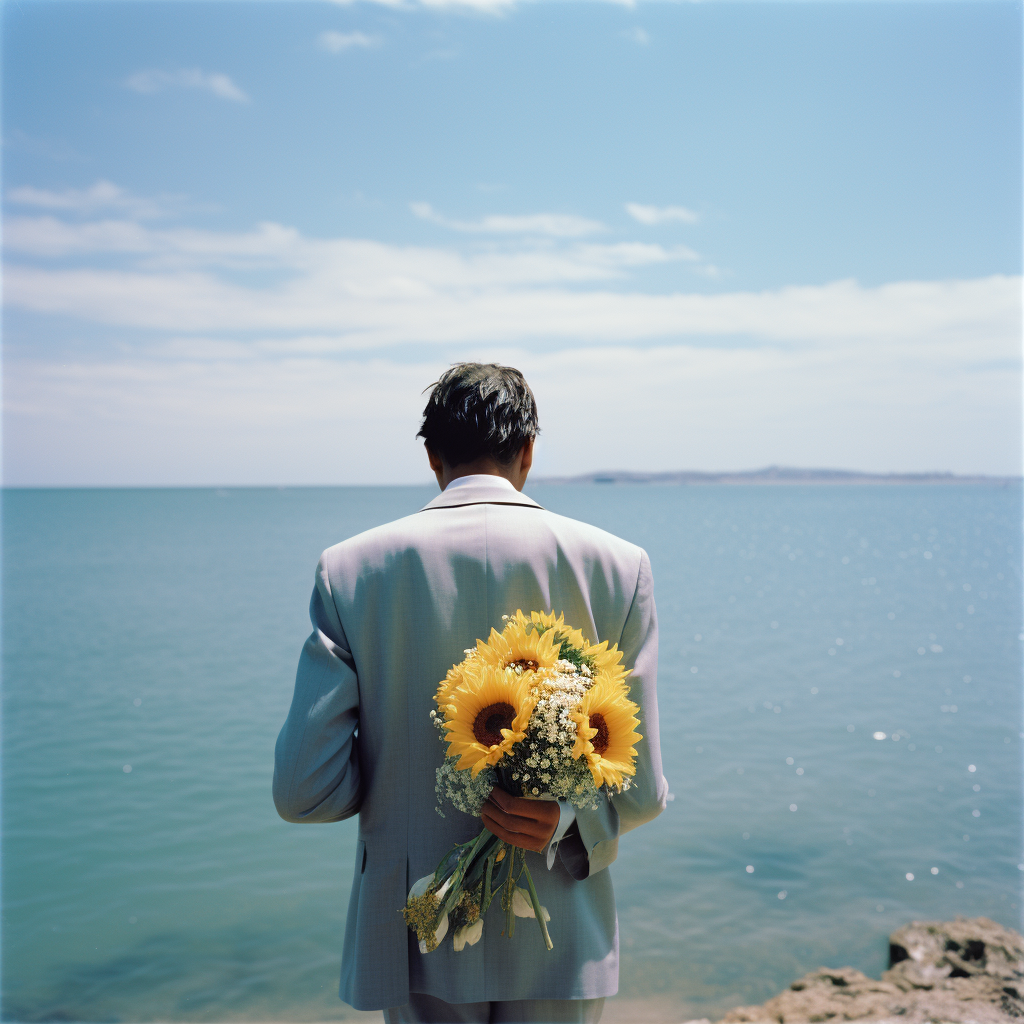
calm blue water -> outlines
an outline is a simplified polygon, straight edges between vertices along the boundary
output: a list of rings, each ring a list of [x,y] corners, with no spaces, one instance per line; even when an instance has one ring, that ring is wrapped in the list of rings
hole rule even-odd
[[[660,819],[625,838],[613,873],[619,901],[624,996],[671,994],[698,1016],[765,999],[802,972],[824,964],[884,969],[887,932],[908,920],[982,914],[1019,929],[1021,916],[1021,492],[977,487],[537,487],[530,492],[550,509],[603,526],[648,548],[654,569],[662,635],[660,685],[663,752],[674,799]],[[270,799],[273,744],[287,709],[316,558],[322,547],[417,508],[435,492],[415,487],[269,490],[7,491],[3,497],[3,1019],[24,1021],[327,1020],[346,1016],[336,992],[355,823],[295,827],[278,820]]]

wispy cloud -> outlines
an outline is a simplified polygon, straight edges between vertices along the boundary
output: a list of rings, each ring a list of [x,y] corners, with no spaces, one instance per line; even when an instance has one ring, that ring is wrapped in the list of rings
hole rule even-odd
[[[534,2],[536,0],[331,0],[342,6],[353,6],[357,3],[372,3],[392,9],[409,11],[420,10],[457,11],[479,12],[489,14],[501,14],[523,4]],[[637,6],[637,0],[590,0],[594,2],[623,7],[631,10]]]
[[[1020,277],[898,282],[868,288],[850,280],[761,291],[692,291],[695,252],[632,240],[602,244],[591,238],[507,234],[500,248],[459,245],[408,246],[351,238],[312,238],[286,225],[264,223],[245,233],[161,227],[125,218],[80,220],[86,188],[75,203],[64,193],[27,193],[50,203],[44,216],[14,216],[5,223],[5,301],[32,317],[69,317],[82,333],[117,338],[82,357],[43,358],[11,330],[5,339],[4,398],[9,483],[364,482],[427,479],[413,436],[423,387],[453,358],[496,359],[522,368],[538,395],[545,427],[544,469],[550,473],[607,468],[739,468],[774,462],[866,468],[1012,472],[1020,457]],[[315,439],[371,430],[379,444],[327,465]],[[606,415],[625,395],[641,395],[626,418]]]
[[[624,37],[631,40],[638,45],[646,45],[650,43],[650,38],[647,32],[643,28],[635,27],[623,33]]]
[[[764,293],[666,294],[573,287],[616,275],[595,273],[573,280],[556,261],[545,281],[543,261],[479,263],[441,251],[404,251],[366,241],[340,245],[334,259],[272,287],[247,286],[213,273],[169,267],[165,270],[51,269],[12,264],[5,267],[5,291],[9,307],[131,328],[162,331],[173,323],[179,331],[245,333],[264,330],[287,336],[320,331],[337,331],[345,349],[370,349],[402,344],[487,343],[559,339],[562,344],[639,342],[645,339],[674,339],[680,344],[734,336],[754,348],[766,345],[815,349],[855,344],[874,359],[882,347],[911,359],[1019,360],[1019,278],[997,277],[961,282],[902,282],[869,289],[847,280],[822,286],[792,287]]]
[[[418,217],[452,230],[464,233],[538,235],[560,238],[572,238],[585,236],[605,230],[605,226],[599,222],[573,215],[543,213],[523,215],[488,215],[476,221],[461,221],[445,217],[433,209],[428,202],[410,202],[410,209]]]
[[[222,99],[244,103],[249,101],[247,94],[238,87],[228,75],[221,73],[209,73],[196,69],[182,69],[172,72],[151,69],[137,72],[128,77],[123,83],[126,87],[143,94],[151,94],[171,88],[181,88],[205,91]]]
[[[656,225],[670,222],[693,223],[697,222],[699,218],[697,213],[684,207],[678,206],[672,206],[660,207],[629,202],[625,204],[625,208],[630,215],[639,222],[646,225]]]
[[[373,3],[393,9],[402,10],[415,10],[420,9],[476,12],[488,14],[501,14],[515,7],[520,0],[332,0],[342,6],[351,6],[358,2]]]
[[[574,473],[606,469],[743,469],[771,464],[840,466],[873,470],[945,470],[999,473],[1019,472],[1019,371],[963,370],[962,352],[942,351],[935,358],[887,350],[885,344],[826,346],[809,353],[776,347],[734,349],[665,344],[648,347],[582,344],[571,349],[474,341],[420,351],[405,359],[324,352],[274,355],[212,340],[181,347],[176,358],[140,356],[47,362],[36,358],[5,360],[6,480],[18,484],[307,484],[425,482],[430,479],[421,447],[413,441],[422,407],[422,390],[453,359],[493,360],[520,367],[534,388],[544,429],[534,472]],[[349,445],[325,459],[325,438],[373,437],[373,445]]]
[[[90,255],[121,255],[126,265],[117,273],[142,274],[152,287],[161,278],[167,287],[178,274],[208,271],[210,287],[219,287],[219,271],[278,271],[282,279],[317,281],[335,280],[341,294],[353,299],[386,299],[390,295],[407,298],[549,286],[624,279],[630,269],[696,259],[691,249],[633,242],[522,246],[503,252],[480,252],[466,256],[450,249],[387,245],[360,239],[307,239],[294,229],[267,222],[246,233],[213,232],[191,229],[151,230],[133,221],[113,220],[72,223],[51,217],[11,217],[5,224],[5,247],[10,256],[19,253],[34,257],[79,258],[88,265]]]
[[[58,190],[41,189],[31,186],[21,186],[8,190],[6,197],[9,203],[19,205],[88,215],[103,211],[111,211],[142,219],[162,216],[168,212],[169,204],[180,204],[180,197],[163,197],[157,200],[135,196],[109,181],[100,179],[86,189],[69,188]]]
[[[1020,319],[1018,278],[998,276],[968,281],[895,283],[869,288],[850,280],[764,292],[692,293],[678,287],[657,292],[629,287],[630,278],[647,267],[695,261],[692,250],[640,243],[516,242],[507,250],[464,253],[452,248],[403,246],[350,238],[312,239],[289,227],[268,222],[246,233],[186,229],[155,230],[129,221],[66,222],[54,217],[13,218],[6,224],[5,243],[9,256],[61,257],[61,267],[9,262],[5,269],[6,300],[13,307],[144,329],[164,330],[169,323],[191,332],[281,332],[286,336],[335,331],[346,338],[346,346],[374,347],[408,342],[499,341],[560,338],[572,345],[582,338],[608,343],[663,338],[743,337],[762,342],[818,347],[841,341],[894,347],[926,345],[933,355],[945,346],[962,347],[974,357],[1017,351]],[[236,271],[260,270],[260,283],[246,285]],[[118,267],[91,258],[121,256]]]
[[[332,30],[327,30],[320,33],[318,40],[320,47],[332,53],[340,53],[348,50],[362,48],[370,48],[377,45],[379,41],[376,37],[371,36],[359,31],[355,31],[346,33]]]

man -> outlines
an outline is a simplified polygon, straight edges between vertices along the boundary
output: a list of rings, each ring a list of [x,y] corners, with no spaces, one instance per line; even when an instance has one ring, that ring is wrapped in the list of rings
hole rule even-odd
[[[291,822],[335,822],[359,813],[360,823],[342,964],[340,997],[358,1009],[383,1009],[388,1022],[598,1021],[604,998],[618,991],[618,930],[608,866],[616,857],[618,835],[660,814],[668,796],[660,758],[656,697],[657,627],[650,563],[642,549],[595,528],[548,512],[521,492],[531,466],[538,425],[534,395],[517,369],[464,362],[447,371],[433,387],[420,432],[442,493],[418,513],[359,535],[323,552],[309,609],[314,629],[300,656],[293,701],[276,748],[274,799],[280,815]],[[641,722],[635,774],[631,788],[592,809],[512,797],[496,789],[482,812],[483,823],[500,838],[525,849],[541,903],[550,910],[553,951],[546,950],[536,929],[519,927],[511,939],[504,936],[501,910],[487,914],[481,941],[456,953],[450,941],[423,955],[400,914],[412,881],[432,872],[449,848],[478,834],[480,821],[449,808],[436,814],[435,775],[445,752],[429,716],[437,684],[470,647],[514,611],[554,610],[591,640],[620,645]]]

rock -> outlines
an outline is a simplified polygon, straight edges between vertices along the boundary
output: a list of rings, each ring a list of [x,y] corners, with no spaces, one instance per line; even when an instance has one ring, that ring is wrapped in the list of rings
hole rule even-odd
[[[759,1007],[745,1007],[732,1010],[724,1019],[724,1024],[740,1024],[744,1022],[822,1022],[834,1019],[843,1020],[871,1019],[883,1015],[903,1015],[906,1011],[901,1002],[905,994],[894,984],[869,978],[858,970],[848,967],[833,969],[823,967],[792,983],[788,989]]]
[[[944,978],[965,978],[984,975],[1005,979],[1012,983],[1024,979],[1024,941],[1020,935],[986,918],[965,919],[957,918],[954,922],[936,923],[914,922],[899,929],[890,936],[890,969],[882,975],[908,991],[912,987],[928,988]]]
[[[913,922],[890,935],[890,967],[877,981],[852,968],[821,968],[792,983],[788,989],[760,1006],[736,1008],[724,1017],[722,1024],[817,1024],[856,1020],[887,1021],[921,1024],[937,1021],[970,1024],[996,1024],[1024,1019],[1024,938],[986,918],[958,919],[944,923]]]

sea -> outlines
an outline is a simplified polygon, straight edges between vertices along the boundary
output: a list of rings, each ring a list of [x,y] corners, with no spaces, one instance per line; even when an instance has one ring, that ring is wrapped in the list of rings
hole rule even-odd
[[[527,492],[555,512],[595,524],[647,548],[652,563],[660,625],[659,693],[661,744],[672,796],[662,816],[622,838],[613,873],[621,933],[621,1000],[674,1006],[683,1021],[762,1001],[817,966],[851,965],[875,977],[887,967],[888,933],[907,922],[982,915],[1020,930],[1022,901],[1022,495],[1020,485],[693,486],[537,484]],[[10,490],[3,491],[2,1019],[9,1022],[331,1021],[358,1018],[336,995],[357,822],[297,826],[278,819],[271,798],[274,743],[289,704],[316,562],[323,547],[418,509],[437,492],[427,487]]]

